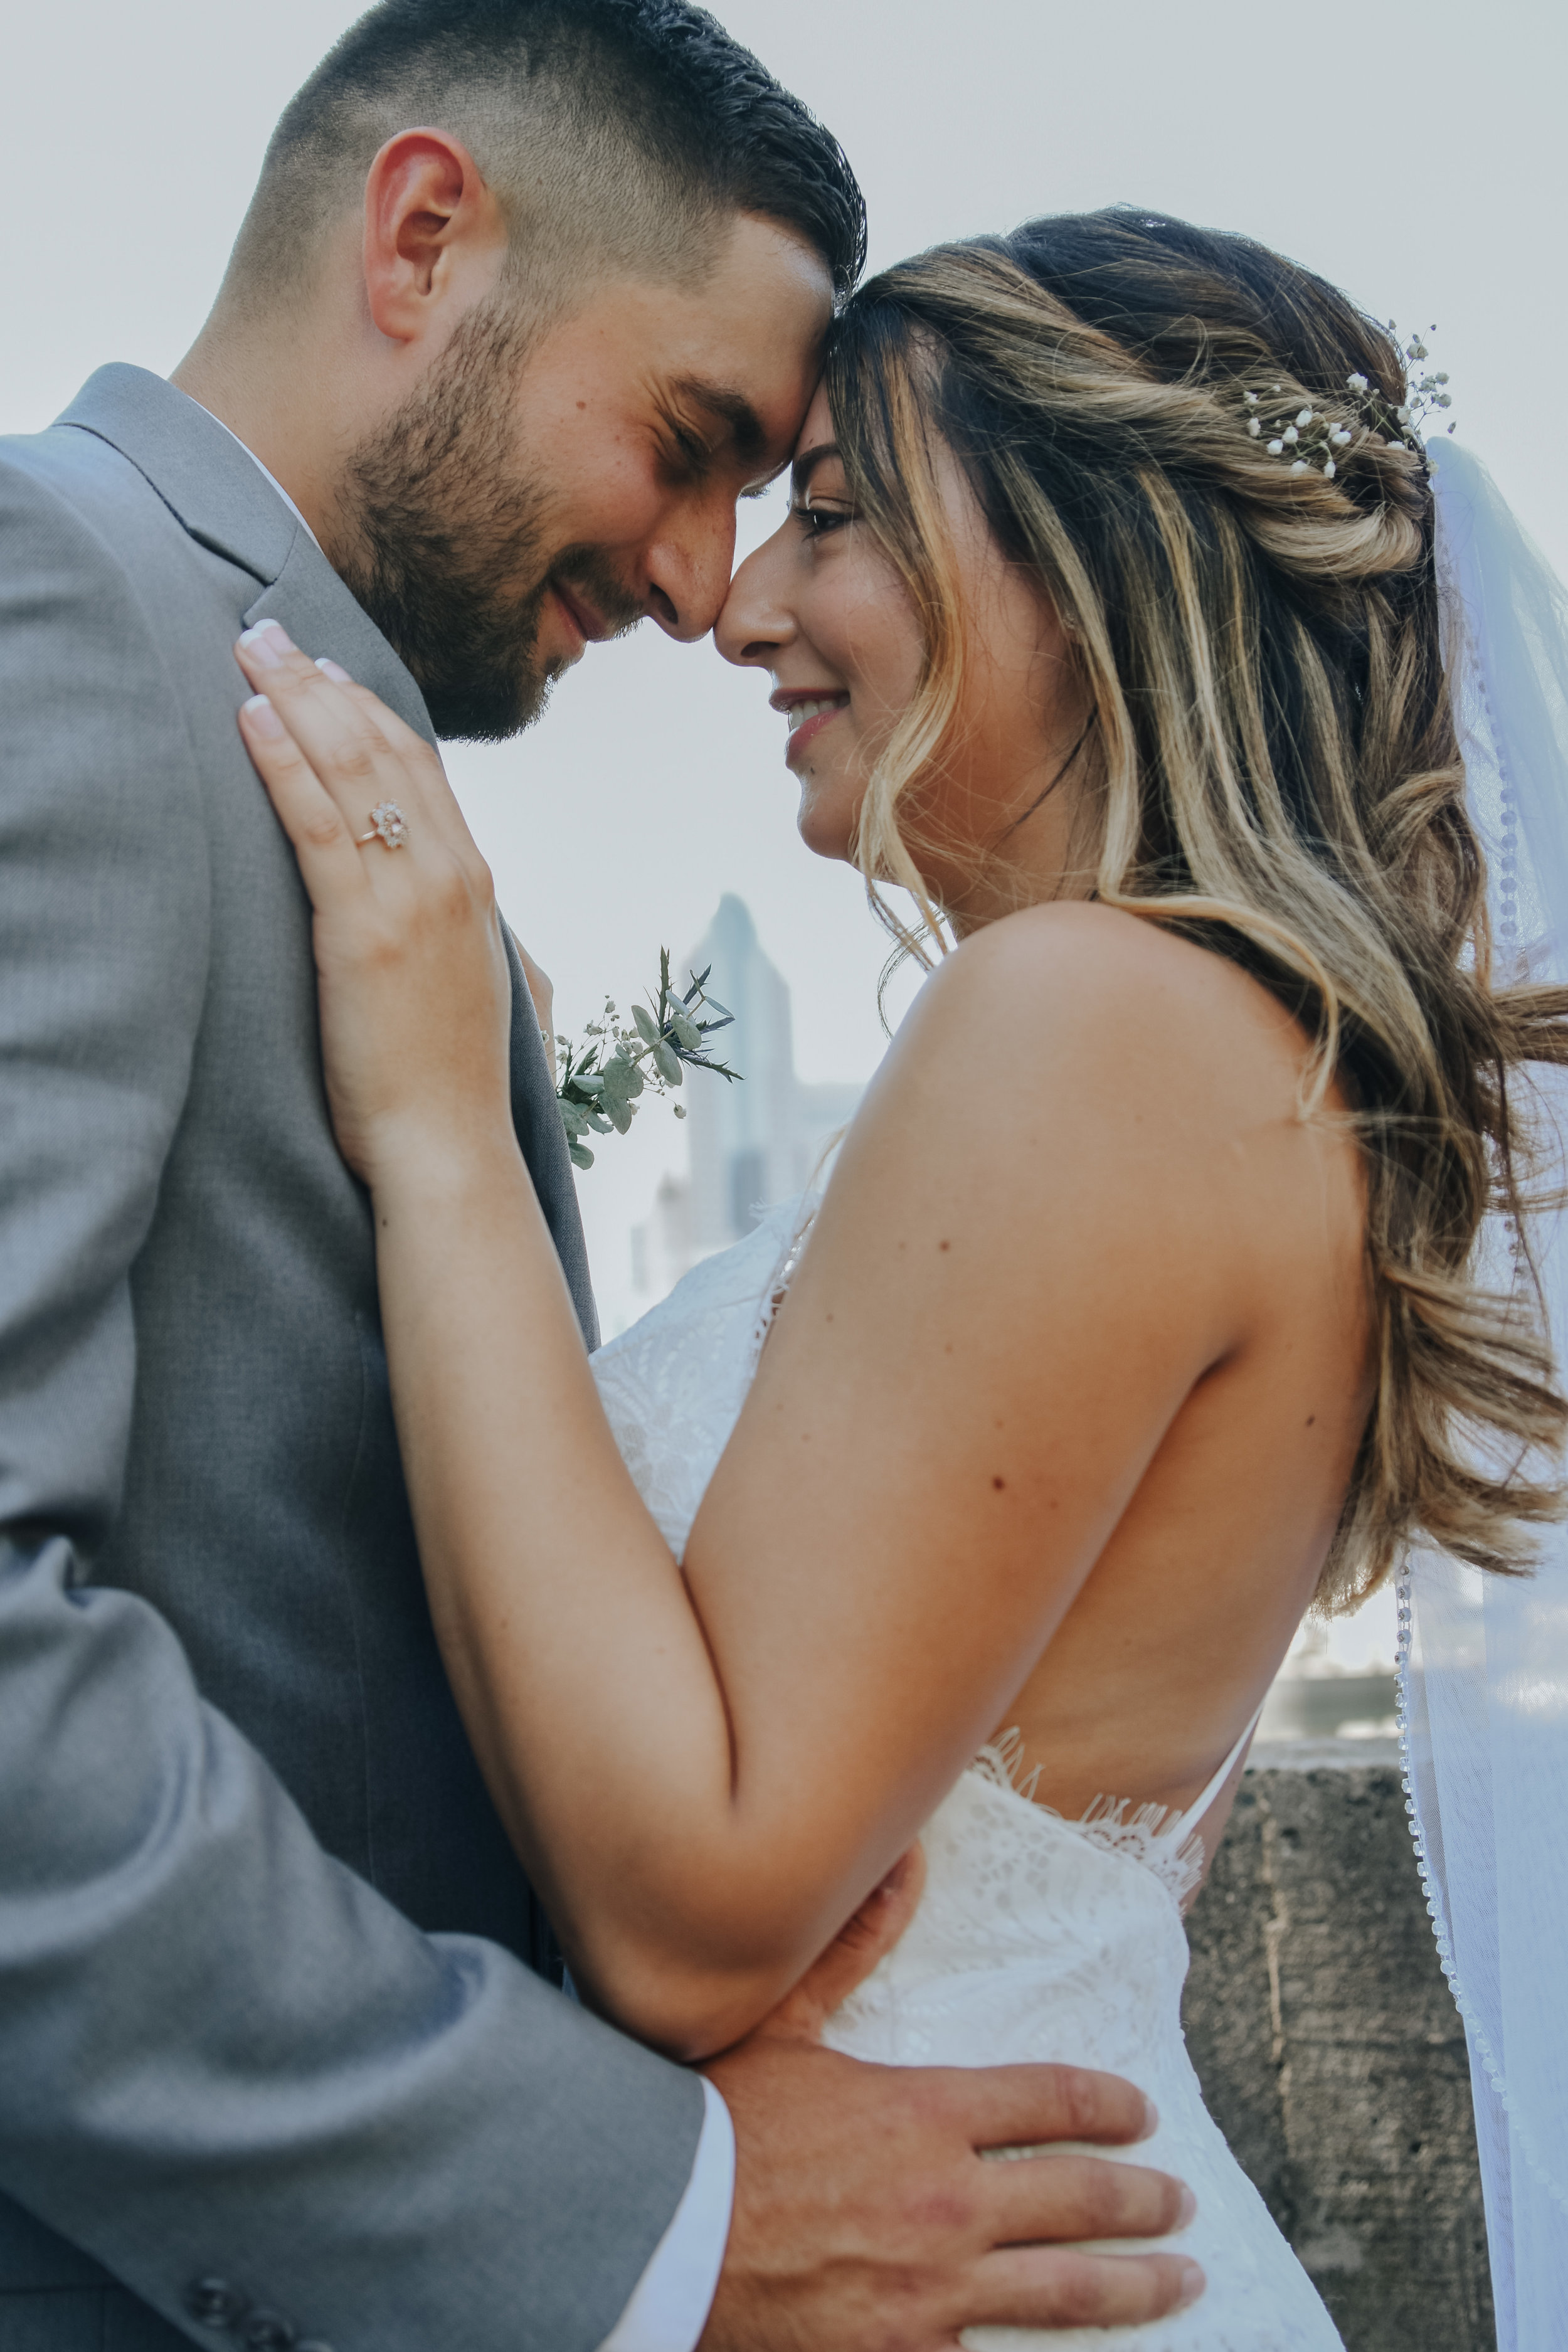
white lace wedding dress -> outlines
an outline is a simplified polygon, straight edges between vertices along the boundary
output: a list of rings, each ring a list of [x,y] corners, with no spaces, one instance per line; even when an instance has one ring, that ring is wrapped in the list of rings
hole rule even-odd
[[[988,1752],[963,1774],[922,1833],[929,1872],[918,1912],[898,1947],[831,2020],[825,2038],[837,2051],[883,2063],[985,2064],[1054,2060],[1100,2068],[1130,2078],[1152,2098],[1161,2115],[1158,2134],[1126,2156],[1175,2173],[1194,2189],[1198,2211],[1186,2231],[1158,2243],[1191,2252],[1208,2276],[1207,2292],[1185,2313],[1142,2326],[1052,2332],[976,2326],[963,2340],[978,2352],[1138,2347],[1143,2352],[1343,2352],[1342,2341],[1317,2294],[1205,2110],[1180,2027],[1180,1997],[1189,1958],[1179,1905],[1202,1860],[1184,1824],[1200,1815],[1205,1798],[1178,1819],[1103,1800],[1082,1822],[1065,1822],[1013,1784],[1005,1748]],[[773,1212],[748,1239],[693,1269],[673,1294],[594,1359],[600,1393],[638,1487],[678,1556],[744,1398],[772,1314],[792,1269],[805,1213],[796,1202]]]

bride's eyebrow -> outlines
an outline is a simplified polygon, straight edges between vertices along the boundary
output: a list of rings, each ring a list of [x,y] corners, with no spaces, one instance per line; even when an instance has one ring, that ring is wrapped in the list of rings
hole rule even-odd
[[[792,498],[798,500],[805,498],[813,472],[819,464],[829,457],[838,457],[839,451],[836,441],[817,445],[804,453],[794,461],[792,467]]]

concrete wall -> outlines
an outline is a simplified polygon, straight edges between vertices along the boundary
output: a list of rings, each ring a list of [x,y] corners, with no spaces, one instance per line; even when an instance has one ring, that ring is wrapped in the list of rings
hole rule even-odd
[[[1396,1766],[1249,1769],[1213,1873],[1188,1921],[1193,1959],[1184,2009],[1188,2043],[1213,2114],[1329,2305],[1350,2352],[1495,2352],[1489,2284],[1463,2029],[1439,1969],[1408,1833]]]

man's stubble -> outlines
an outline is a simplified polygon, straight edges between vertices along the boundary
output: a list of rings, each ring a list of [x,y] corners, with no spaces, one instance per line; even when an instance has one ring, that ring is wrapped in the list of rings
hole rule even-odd
[[[518,304],[498,302],[477,309],[462,320],[426,377],[400,409],[361,443],[346,466],[341,491],[344,544],[331,553],[348,587],[401,657],[424,694],[435,732],[444,739],[500,741],[538,719],[563,663],[540,664],[535,654],[541,616],[552,572],[577,586],[613,631],[632,626],[642,613],[600,550],[581,544],[549,550],[547,468],[529,466],[517,446],[511,403],[530,339]]]

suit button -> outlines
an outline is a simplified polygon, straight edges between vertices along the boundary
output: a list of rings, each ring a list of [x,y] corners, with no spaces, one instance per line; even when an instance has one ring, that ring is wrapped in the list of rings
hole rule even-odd
[[[259,2307],[250,2313],[239,2329],[240,2341],[252,2352],[293,2352],[298,2341],[297,2330],[291,2322],[279,2313]]]
[[[232,2329],[247,2309],[245,2298],[225,2280],[215,2276],[200,2278],[188,2288],[185,2298],[185,2307],[189,2315],[201,2325],[218,2330]]]
[[[321,2339],[306,2339],[300,2341],[294,2348],[294,2352],[333,2352],[333,2347]]]

